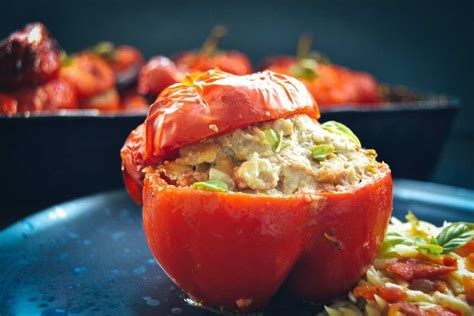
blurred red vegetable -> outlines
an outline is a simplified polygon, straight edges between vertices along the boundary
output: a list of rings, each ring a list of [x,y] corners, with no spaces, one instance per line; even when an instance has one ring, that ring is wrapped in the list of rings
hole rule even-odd
[[[216,25],[213,29],[210,35],[206,40],[200,50],[194,51],[187,51],[180,54],[175,57],[174,60],[177,66],[185,68],[189,72],[202,72],[216,68],[229,73],[239,75],[243,75],[252,73],[252,67],[249,58],[243,53],[236,51],[224,51],[218,50],[218,45],[221,39],[222,39],[228,30],[222,25]]]
[[[148,103],[146,99],[140,94],[137,92],[135,87],[134,87],[122,92],[120,97],[121,99],[121,110],[128,111],[134,111],[147,110],[148,108]]]
[[[131,46],[125,45],[115,47],[113,43],[107,42],[101,42],[88,51],[100,57],[110,65],[114,73],[116,83],[119,88],[125,88],[136,82],[138,74],[144,62],[143,56],[139,50]]]
[[[137,91],[143,95],[152,96],[156,97],[163,90],[170,85],[179,82],[184,78],[184,74],[178,69],[173,61],[164,56],[155,56],[144,65],[140,71],[139,75]]]
[[[60,66],[60,48],[56,41],[50,37],[46,28],[42,23],[27,24],[22,30],[13,33],[7,38],[0,42],[0,90],[11,89],[17,89],[46,82],[56,75]]]
[[[118,111],[120,108],[120,98],[118,92],[114,89],[112,89],[107,91],[100,94],[97,94],[91,97],[82,99],[79,102],[79,107],[83,109],[97,109],[97,110],[110,112],[111,111]]]
[[[370,74],[351,70],[334,64],[330,64],[327,59],[318,54],[310,53],[310,49],[311,39],[307,37],[302,37],[299,44],[299,50],[298,57],[288,56],[279,56],[267,58],[263,63],[263,67],[267,69],[285,74],[294,76],[303,82],[316,100],[321,108],[328,107],[334,107],[342,105],[362,104],[367,105],[374,104],[380,101],[379,90],[379,86],[377,82]]]
[[[61,78],[69,82],[76,88],[79,99],[88,98],[105,92],[113,88],[115,83],[115,77],[111,66],[100,57],[94,54],[86,52],[67,58],[60,70],[60,78]]]
[[[3,114],[9,115],[13,115],[17,113],[18,103],[16,99],[11,95],[4,93],[0,93],[0,113]]]

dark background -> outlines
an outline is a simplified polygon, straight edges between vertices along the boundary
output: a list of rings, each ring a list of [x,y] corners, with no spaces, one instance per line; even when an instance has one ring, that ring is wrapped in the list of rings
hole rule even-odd
[[[474,16],[474,1],[258,1],[111,1],[11,1],[1,4],[0,37],[4,37],[12,31],[31,21],[43,21],[66,51],[76,51],[104,40],[134,45],[143,51],[147,57],[157,54],[172,55],[182,50],[199,47],[213,25],[223,23],[229,26],[230,32],[222,43],[222,49],[235,48],[248,53],[256,66],[266,55],[294,53],[297,39],[302,32],[313,32],[315,39],[315,48],[326,54],[333,62],[373,73],[381,82],[405,85],[423,92],[443,93],[460,97],[465,105],[457,118],[432,181],[473,189],[474,133],[474,93],[474,48],[473,44]]]

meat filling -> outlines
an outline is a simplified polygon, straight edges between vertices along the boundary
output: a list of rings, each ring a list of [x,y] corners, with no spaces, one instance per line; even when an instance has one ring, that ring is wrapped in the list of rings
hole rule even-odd
[[[362,149],[358,141],[349,134],[322,124],[304,115],[297,115],[287,118],[265,122],[229,133],[203,142],[182,147],[176,160],[166,162],[147,172],[158,172],[171,184],[182,186],[190,186],[197,182],[224,183],[226,191],[238,191],[257,194],[284,195],[299,193],[312,193],[345,191],[370,181],[379,176],[381,163],[377,162],[375,150]]]

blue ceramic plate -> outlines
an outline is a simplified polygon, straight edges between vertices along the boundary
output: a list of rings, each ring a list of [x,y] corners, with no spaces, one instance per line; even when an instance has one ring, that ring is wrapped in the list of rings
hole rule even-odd
[[[79,199],[49,208],[0,232],[0,315],[193,315],[206,315],[210,313],[186,304],[181,293],[158,266],[148,250],[142,229],[140,209],[130,199],[123,190]],[[410,210],[423,219],[439,224],[444,220],[454,221],[467,220],[472,221],[474,216],[474,192],[461,189],[414,181],[400,180],[395,183],[394,204],[394,215],[401,218]],[[313,315],[318,306],[308,306],[290,297],[285,293],[278,293],[263,315]]]

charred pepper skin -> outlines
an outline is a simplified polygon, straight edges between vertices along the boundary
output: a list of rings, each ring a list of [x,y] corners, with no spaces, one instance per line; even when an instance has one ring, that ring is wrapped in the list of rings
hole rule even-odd
[[[24,29],[13,33],[7,38],[0,42],[0,89],[7,90],[12,90],[27,86],[37,85],[48,81],[56,76],[61,65],[60,58],[61,49],[55,40],[51,38],[48,31],[42,23],[27,24]]]

